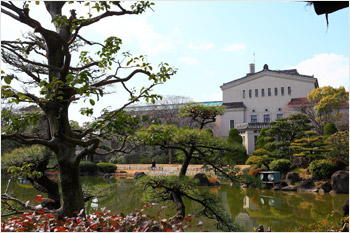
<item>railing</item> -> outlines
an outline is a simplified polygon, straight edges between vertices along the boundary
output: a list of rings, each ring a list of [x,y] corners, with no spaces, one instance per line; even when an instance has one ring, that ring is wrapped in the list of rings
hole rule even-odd
[[[271,127],[268,122],[258,122],[254,123],[245,123],[237,124],[236,127],[238,130],[249,129],[256,129],[269,128]]]

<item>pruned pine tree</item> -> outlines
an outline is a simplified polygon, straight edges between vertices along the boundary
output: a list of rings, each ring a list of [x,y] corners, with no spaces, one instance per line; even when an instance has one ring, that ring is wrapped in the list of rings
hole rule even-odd
[[[123,109],[127,106],[143,98],[154,103],[161,96],[151,93],[151,89],[156,85],[168,79],[177,72],[166,63],[161,63],[155,70],[144,56],[133,57],[127,52],[121,53],[120,48],[122,40],[115,36],[110,37],[101,43],[82,36],[81,31],[108,17],[119,17],[125,15],[135,15],[142,14],[154,4],[146,1],[132,3],[127,7],[118,1],[106,2],[80,2],[81,7],[89,7],[97,13],[78,16],[74,8],[70,10],[70,15],[63,15],[63,7],[69,7],[72,2],[59,1],[26,3],[20,2],[7,2],[1,1],[1,13],[10,17],[15,21],[29,26],[33,31],[22,39],[1,41],[2,45],[1,50],[3,62],[12,67],[14,72],[2,71],[2,97],[5,102],[18,104],[25,103],[38,105],[48,122],[49,134],[46,138],[26,135],[23,132],[26,127],[40,120],[40,114],[28,114],[20,118],[14,118],[3,116],[3,120],[7,121],[9,126],[2,134],[2,139],[13,140],[27,145],[36,144],[46,146],[55,153],[59,166],[63,203],[58,212],[63,216],[72,216],[84,209],[83,195],[79,178],[79,163],[82,158],[98,149],[102,136],[114,134],[128,135],[129,117],[125,116]],[[119,85],[129,93],[130,97],[127,103],[117,110],[113,111],[105,110],[102,117],[83,131],[74,131],[70,123],[68,114],[70,106],[79,99],[85,99],[90,106],[81,109],[81,113],[89,116],[93,114],[95,99],[99,100],[106,92],[106,88],[114,84]],[[35,4],[44,4],[46,10],[50,15],[54,30],[47,29],[31,13],[30,9]],[[150,83],[139,90],[128,87],[127,82],[143,75]],[[98,47],[98,52],[94,56],[87,51],[79,51],[82,45],[94,47]],[[14,79],[26,88],[16,88],[20,85],[13,85]],[[71,64],[74,59],[80,60],[77,65]]]

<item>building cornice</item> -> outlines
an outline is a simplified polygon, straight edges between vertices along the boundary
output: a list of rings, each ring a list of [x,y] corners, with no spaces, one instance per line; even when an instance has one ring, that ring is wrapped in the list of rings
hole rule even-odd
[[[271,77],[285,79],[290,80],[294,80],[303,82],[307,83],[311,83],[318,86],[318,83],[317,78],[315,78],[311,76],[298,75],[294,75],[283,73],[277,73],[273,71],[265,70],[262,71],[254,74],[251,74],[245,77],[226,83],[221,86],[220,85],[221,90],[225,90],[245,83],[258,79],[262,77],[269,76]]]

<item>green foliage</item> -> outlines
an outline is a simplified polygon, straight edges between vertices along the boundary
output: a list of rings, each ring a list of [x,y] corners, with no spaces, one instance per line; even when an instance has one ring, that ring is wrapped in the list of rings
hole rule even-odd
[[[308,168],[313,177],[317,177],[317,178],[325,180],[325,179],[329,179],[336,170],[337,168],[335,164],[330,161],[326,160],[322,159],[324,160],[318,160],[311,162]]]
[[[238,176],[240,176],[241,183],[245,184],[249,187],[260,188],[262,187],[262,182],[258,176],[255,176],[249,173],[245,172]],[[262,169],[253,169],[259,171]]]
[[[345,169],[348,165],[346,162],[340,159],[334,158],[329,159],[327,160],[330,161],[333,165],[334,163],[335,169],[336,171]]]
[[[339,120],[343,115],[339,113],[334,113],[341,108],[341,105],[347,102],[349,97],[349,92],[346,91],[344,87],[335,88],[330,86],[326,86],[315,89],[308,94],[308,100],[317,103],[314,109],[317,115],[316,121],[320,123],[323,127],[327,122],[335,122]]]
[[[267,128],[263,128],[263,130],[262,128],[256,142],[255,149],[260,149],[264,148],[264,147],[267,143],[275,141],[274,140],[274,138],[269,136],[268,134],[268,130]]]
[[[324,134],[325,136],[329,136],[337,132],[338,130],[335,124],[331,122],[329,123],[327,123],[324,127]]]
[[[315,131],[305,131],[304,133],[305,137],[299,139],[295,139],[290,145],[290,147],[293,151],[293,156],[298,157],[302,156],[307,158],[310,161],[317,159],[320,159],[326,157],[324,156],[325,152],[330,151],[326,148],[326,144],[323,141],[323,137],[321,136],[317,136]]]
[[[219,115],[223,115],[225,111],[225,107],[223,106],[207,106],[202,104],[192,103],[187,103],[179,109],[178,116],[184,118],[184,117],[188,117],[192,120],[198,124],[198,128],[202,129],[205,125],[216,121],[216,117]]]
[[[268,155],[260,156],[253,155],[249,156],[249,157],[246,162],[247,165],[251,165],[254,164],[258,165],[259,168],[263,163],[267,163],[268,164],[272,159],[267,156]]]
[[[102,172],[103,173],[113,173],[117,170],[117,166],[111,163],[97,163],[98,171]]]
[[[140,159],[139,163],[142,164],[151,164],[152,160],[151,158],[143,158],[141,159]]]
[[[289,171],[291,166],[291,162],[289,160],[285,159],[278,159],[280,160],[275,160],[270,163],[269,165],[271,170],[274,171],[279,171],[283,174],[288,172]]]
[[[13,171],[15,167],[20,168],[23,166],[27,167],[31,164],[31,168],[35,169],[35,168],[41,161],[48,160],[53,160],[53,155],[51,151],[47,148],[43,146],[37,145],[33,145],[29,147],[23,147],[17,148],[8,153],[4,153],[2,156],[1,161],[1,167],[4,172],[11,167]],[[54,164],[54,161],[52,161],[51,164]]]
[[[233,128],[229,130],[229,132],[228,139],[226,139],[230,142],[234,142],[241,143],[243,142],[243,139],[241,135],[239,135],[239,131],[237,129]]]
[[[86,161],[81,161],[79,165],[80,172],[82,173],[86,173],[90,175],[92,175],[96,174],[98,170],[98,166],[95,163]]]
[[[270,153],[270,152],[264,149],[256,149],[253,153],[253,155],[258,156],[262,156],[267,155],[267,157]]]
[[[349,132],[348,130],[346,131],[341,131],[331,135],[325,140],[326,145],[329,150],[325,155],[329,158],[336,158],[341,159],[349,163]]]

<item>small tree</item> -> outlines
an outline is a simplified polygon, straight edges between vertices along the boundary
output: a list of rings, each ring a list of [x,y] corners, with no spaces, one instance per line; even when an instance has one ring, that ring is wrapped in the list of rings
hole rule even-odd
[[[228,139],[227,137],[227,142],[234,145],[238,148],[242,148],[240,150],[234,153],[229,152],[225,152],[225,157],[224,159],[229,163],[233,165],[234,164],[244,164],[248,157],[246,151],[245,147],[242,144],[243,139],[241,135],[240,137],[238,130],[233,128],[231,130],[230,128]]]
[[[338,130],[335,124],[333,123],[327,123],[324,127],[324,136],[328,137],[329,136],[337,132]]]
[[[325,142],[329,151],[324,155],[329,158],[336,158],[341,159],[349,163],[349,131],[341,131],[333,134],[328,137],[325,141]]]

